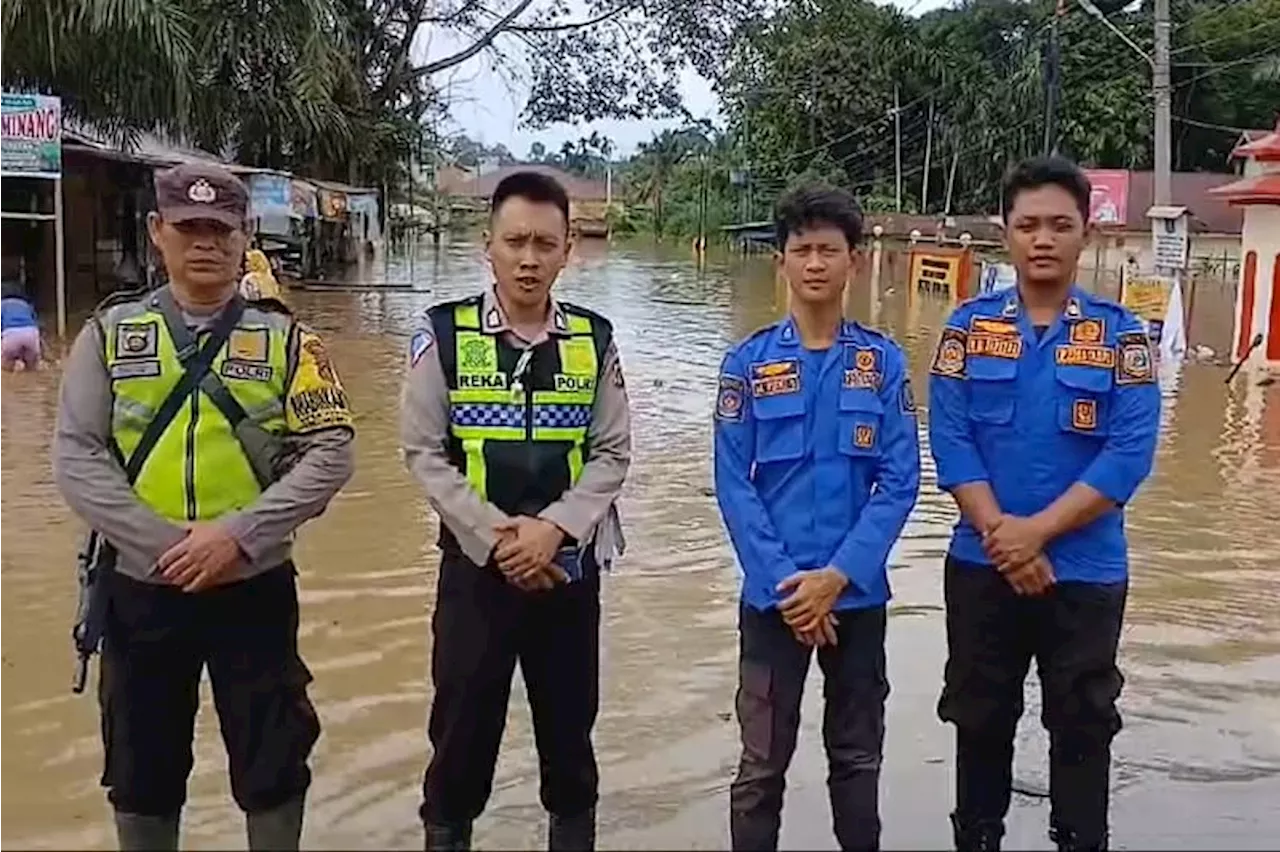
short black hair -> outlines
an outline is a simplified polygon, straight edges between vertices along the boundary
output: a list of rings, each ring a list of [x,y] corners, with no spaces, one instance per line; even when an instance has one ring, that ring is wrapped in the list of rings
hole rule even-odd
[[[818,225],[835,226],[843,232],[851,250],[861,243],[863,229],[863,218],[859,204],[852,194],[845,190],[815,183],[803,185],[794,189],[779,199],[776,206],[775,227],[778,250],[783,250],[789,236]]]
[[[563,185],[553,177],[536,171],[518,171],[507,176],[500,181],[495,188],[491,200],[490,215],[495,215],[503,203],[513,197],[519,197],[535,203],[552,203],[562,212],[567,229],[569,222],[569,197]]]
[[[1018,195],[1023,192],[1048,185],[1059,186],[1073,196],[1085,224],[1089,220],[1091,185],[1085,174],[1074,162],[1059,156],[1039,156],[1026,159],[1014,166],[1005,177],[1002,189],[1003,219],[1007,222]]]

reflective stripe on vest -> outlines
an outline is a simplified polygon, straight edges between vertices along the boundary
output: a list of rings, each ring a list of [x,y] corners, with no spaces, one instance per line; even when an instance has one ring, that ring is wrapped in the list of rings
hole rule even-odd
[[[466,460],[466,478],[482,499],[487,499],[487,466],[483,446],[491,441],[569,442],[566,454],[570,484],[576,483],[583,469],[585,440],[592,416],[599,367],[592,323],[588,317],[567,312],[569,336],[556,338],[561,369],[554,379],[555,388],[526,390],[523,373],[510,376],[499,369],[498,336],[481,332],[478,304],[472,303],[455,306],[454,314],[457,387],[449,391],[451,432],[461,443]]]
[[[228,420],[198,387],[181,407],[147,459],[133,487],[141,501],[163,517],[176,522],[216,519],[250,504],[261,492],[251,466]],[[147,426],[185,371],[161,314],[148,300],[114,305],[101,316],[105,362],[113,384],[112,434],[126,460],[134,452]],[[270,433],[283,434],[286,429],[283,401],[288,375],[288,341],[291,319],[286,316],[249,307],[212,364],[212,369],[252,420]]]

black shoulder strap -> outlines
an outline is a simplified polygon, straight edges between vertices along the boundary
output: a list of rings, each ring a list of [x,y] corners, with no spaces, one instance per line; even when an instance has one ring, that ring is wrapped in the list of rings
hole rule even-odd
[[[166,288],[157,294],[158,302],[185,371],[148,425],[125,467],[125,473],[131,485],[135,482],[147,458],[182,406],[210,368],[214,359],[243,315],[244,303],[237,295],[229,302],[213,326],[205,343],[197,349],[197,339],[181,320],[180,313],[170,291]],[[173,326],[171,312],[178,321],[176,330]]]
[[[255,436],[247,436],[244,431],[248,427],[257,428],[243,407],[216,374],[207,368],[196,383],[228,421],[245,451],[260,487],[264,489],[274,480],[269,450],[262,445],[271,441],[265,432]],[[180,310],[167,289],[158,299],[158,306],[171,336],[179,349],[186,349],[194,345],[194,339],[182,318]]]

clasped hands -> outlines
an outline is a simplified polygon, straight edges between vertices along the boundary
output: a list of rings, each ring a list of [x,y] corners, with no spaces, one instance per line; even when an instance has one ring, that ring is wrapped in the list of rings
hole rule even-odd
[[[831,610],[839,596],[849,584],[848,578],[837,568],[830,566],[819,570],[798,571],[783,580],[776,588],[779,593],[791,591],[790,595],[779,604],[779,611],[798,642],[814,648],[837,644],[836,628],[839,622]]]
[[[539,591],[551,589],[557,584],[568,582],[569,578],[565,571],[553,561],[566,535],[557,525],[543,519],[526,516],[515,516],[494,526],[494,530],[498,537],[493,553],[493,559],[508,582],[525,591]]]
[[[1048,531],[1037,517],[1025,517],[1003,514],[982,533],[982,545],[987,555],[995,564],[999,571],[1019,595],[1035,596],[1045,593],[1056,581],[1052,566],[1042,551],[1049,538]]]
[[[167,583],[189,593],[200,592],[238,579],[245,556],[235,538],[216,522],[196,522],[186,528],[184,537],[161,555],[153,569]]]

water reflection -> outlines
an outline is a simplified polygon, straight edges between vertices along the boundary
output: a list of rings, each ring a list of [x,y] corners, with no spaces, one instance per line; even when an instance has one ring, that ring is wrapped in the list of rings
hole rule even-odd
[[[782,313],[786,300],[767,261],[715,254],[698,270],[687,252],[584,242],[558,292],[613,319],[633,403],[636,458],[622,506],[631,550],[606,585],[601,714],[596,736],[602,770],[601,845],[718,848],[726,843],[725,792],[735,758],[734,687],[736,573],[710,492],[709,429],[718,362],[727,344]],[[1225,369],[1187,365],[1176,402],[1168,407],[1156,472],[1130,511],[1134,581],[1125,642],[1127,730],[1117,744],[1116,834],[1132,846],[1200,837],[1212,842],[1259,845],[1279,835],[1280,765],[1280,587],[1272,569],[1280,558],[1273,513],[1280,490],[1280,389],[1222,383]],[[358,412],[358,472],[324,517],[302,534],[303,649],[316,675],[315,695],[324,723],[304,843],[316,848],[418,848],[418,780],[426,755],[428,612],[434,592],[435,520],[400,463],[395,415],[405,348],[416,315],[430,302],[469,294],[486,281],[477,244],[460,241],[355,270],[352,282],[395,282],[395,290],[298,291],[291,299],[300,314],[327,337]],[[3,828],[6,847],[108,848],[112,842],[101,789],[96,707],[68,693],[73,560],[79,528],[52,487],[48,461],[58,375],[53,371],[3,378]],[[921,499],[892,558],[891,697],[884,808],[887,846],[945,844],[950,733],[931,716],[943,660],[939,568],[955,510],[937,491],[927,454]],[[518,687],[489,811],[477,826],[477,842],[486,847],[538,848],[542,841],[531,730]],[[904,259],[888,253],[878,301],[863,276],[849,295],[849,314],[890,331],[906,348],[924,409],[928,359],[948,306],[936,297],[906,298]],[[183,843],[192,848],[242,847],[240,821],[229,796],[215,719],[204,702]],[[830,848],[816,707],[809,705],[790,794],[784,844]],[[1024,801],[1012,816],[1010,843],[1043,847],[1043,806]],[[1196,310],[1230,316],[1226,292],[1199,291]],[[1037,751],[1019,756],[1020,775],[1043,775]],[[1024,723],[1025,744],[1043,746],[1032,717]]]

